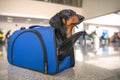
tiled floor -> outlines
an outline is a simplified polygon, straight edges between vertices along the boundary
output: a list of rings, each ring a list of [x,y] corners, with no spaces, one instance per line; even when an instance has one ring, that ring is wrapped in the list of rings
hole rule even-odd
[[[0,80],[120,80],[120,43],[115,43],[117,44],[112,45],[114,44],[105,45],[101,45],[101,47],[96,49],[94,46],[90,45],[84,46],[80,46],[77,44],[75,48],[76,56],[75,55],[76,62],[75,67],[68,69],[62,72],[55,75],[50,75],[42,74],[42,73],[31,70],[26,69],[18,67],[11,65],[7,62],[7,56],[6,47],[1,45],[0,48]]]

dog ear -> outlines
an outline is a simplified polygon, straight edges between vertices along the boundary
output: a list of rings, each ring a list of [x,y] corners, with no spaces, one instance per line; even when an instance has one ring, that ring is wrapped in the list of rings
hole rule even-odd
[[[62,21],[59,15],[59,13],[58,13],[50,19],[49,23],[52,27],[56,28],[60,28],[62,25]]]

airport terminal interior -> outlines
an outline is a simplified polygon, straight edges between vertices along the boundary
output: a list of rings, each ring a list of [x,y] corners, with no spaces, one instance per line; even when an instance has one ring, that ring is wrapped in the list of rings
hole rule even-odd
[[[120,80],[120,0],[0,0],[0,80]],[[8,47],[9,40],[14,32],[17,30],[23,29],[27,29],[32,25],[50,26],[49,22],[50,18],[60,11],[65,9],[70,9],[75,11],[76,13],[81,15],[85,17],[84,21],[77,25],[78,28],[74,27],[72,31],[72,34],[74,34],[81,31],[85,31],[85,34],[79,37],[79,38],[74,45],[74,50],[75,66],[64,70],[56,74],[45,74],[38,71],[33,70],[13,65],[10,64],[8,60]]]

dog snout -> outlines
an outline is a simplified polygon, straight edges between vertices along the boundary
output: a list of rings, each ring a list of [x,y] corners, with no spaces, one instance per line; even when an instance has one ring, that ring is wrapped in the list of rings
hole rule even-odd
[[[84,19],[84,17],[80,15],[78,15],[79,20],[81,23]]]

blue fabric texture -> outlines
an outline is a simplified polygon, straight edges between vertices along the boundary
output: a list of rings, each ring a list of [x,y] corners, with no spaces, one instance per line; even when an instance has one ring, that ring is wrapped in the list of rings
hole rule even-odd
[[[8,43],[8,57],[7,55],[8,61],[9,63],[14,65],[22,67],[39,71],[45,73],[46,70],[48,74],[54,74],[62,71],[66,69],[71,67],[71,58],[70,56],[66,57],[63,61],[58,61],[57,56],[56,44],[55,39],[55,35],[54,28],[53,28],[49,26],[38,26],[37,24],[37,27],[34,26],[31,28],[26,29],[22,30],[18,30],[14,32],[10,38],[9,42]],[[38,37],[37,33],[34,33],[36,30],[41,36],[43,42],[42,43],[40,37]],[[44,43],[44,48],[43,46]]]

